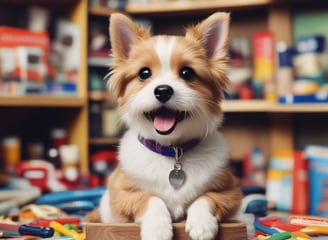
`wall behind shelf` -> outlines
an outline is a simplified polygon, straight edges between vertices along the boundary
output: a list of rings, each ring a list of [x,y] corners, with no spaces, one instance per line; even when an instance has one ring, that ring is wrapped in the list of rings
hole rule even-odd
[[[233,113],[224,113],[224,120],[221,129],[225,137],[228,144],[230,154],[230,158],[234,160],[242,160],[245,154],[247,153],[255,147],[260,148],[264,153],[268,154],[270,151],[270,140],[269,136],[270,124],[270,118],[268,114],[263,112],[248,113],[240,112]]]
[[[328,129],[328,112],[325,113],[305,114],[298,113],[300,114],[294,114],[293,117],[294,132],[295,146],[296,149],[304,149],[305,145],[312,144],[324,145],[328,146],[328,135],[327,137]]]

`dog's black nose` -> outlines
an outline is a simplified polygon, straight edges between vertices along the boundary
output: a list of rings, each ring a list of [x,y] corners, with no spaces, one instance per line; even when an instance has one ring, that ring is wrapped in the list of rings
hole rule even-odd
[[[155,97],[162,103],[164,103],[166,102],[173,96],[174,92],[173,88],[171,86],[167,85],[160,85],[155,88],[154,93]]]

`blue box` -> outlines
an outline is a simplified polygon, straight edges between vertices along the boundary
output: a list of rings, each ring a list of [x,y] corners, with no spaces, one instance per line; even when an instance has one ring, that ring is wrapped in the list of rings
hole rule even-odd
[[[312,145],[307,147],[305,151],[307,158],[309,161],[309,187],[310,203],[309,210],[311,215],[321,216],[324,217],[328,217],[328,147],[324,146],[318,146]]]

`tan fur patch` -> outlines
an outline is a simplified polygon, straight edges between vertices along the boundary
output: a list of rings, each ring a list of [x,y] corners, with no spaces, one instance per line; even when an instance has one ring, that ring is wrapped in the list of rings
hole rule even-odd
[[[239,209],[241,202],[242,197],[242,193],[239,185],[237,180],[229,170],[225,171],[213,181],[213,191],[208,192],[201,196],[209,202],[212,213],[215,216],[219,219],[226,219],[234,215]]]
[[[153,195],[150,193],[144,192],[139,189],[138,190],[128,176],[124,173],[120,167],[117,167],[110,177],[108,186],[110,190],[110,203],[112,211],[113,216],[117,216],[125,219],[129,221],[133,221],[138,218],[142,216],[145,212],[147,208],[147,204],[149,200]]]
[[[85,218],[85,221],[88,222],[100,223],[102,222],[101,219],[98,207],[97,209],[95,209],[87,214]]]

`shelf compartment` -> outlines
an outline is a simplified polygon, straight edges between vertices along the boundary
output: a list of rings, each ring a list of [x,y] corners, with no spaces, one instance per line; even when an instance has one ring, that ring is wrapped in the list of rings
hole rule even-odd
[[[55,97],[45,96],[12,96],[8,97],[4,96],[0,96],[0,107],[8,107],[6,106],[14,107],[18,107],[22,106],[27,107],[82,107],[86,105],[87,99],[78,97],[65,97],[61,96],[59,97],[53,96]]]

